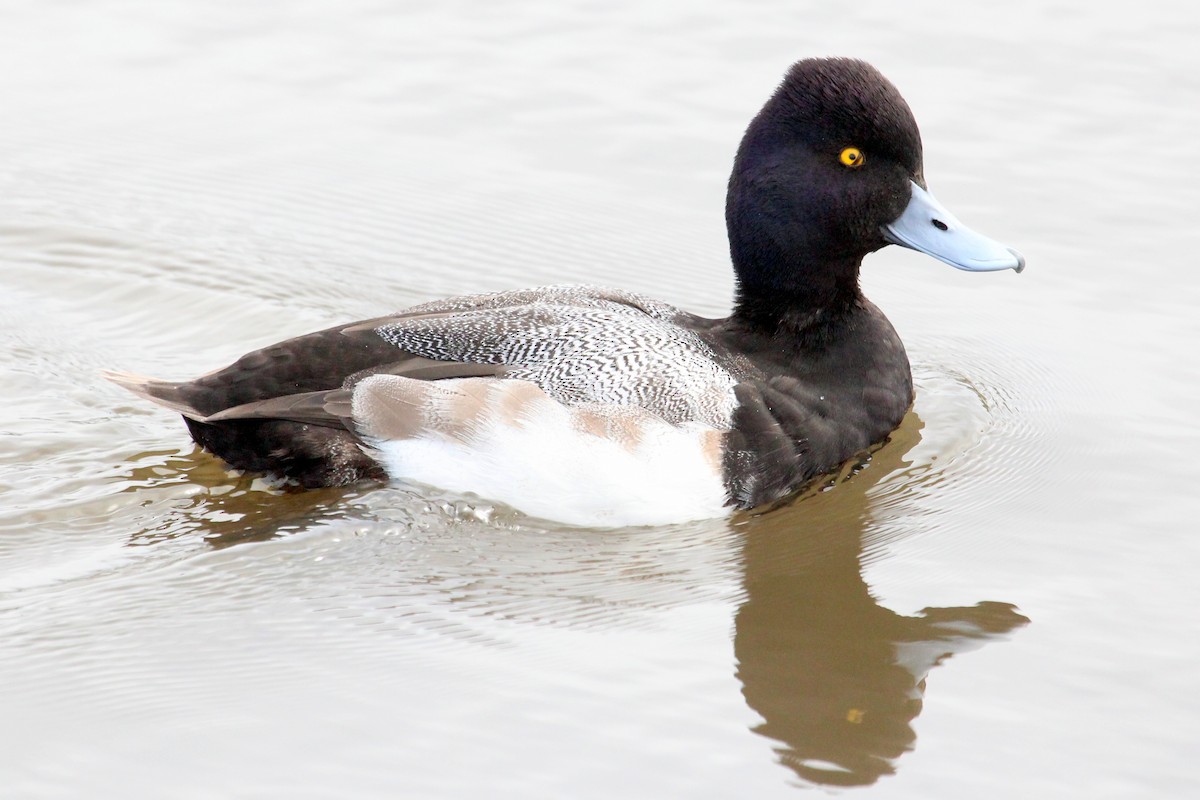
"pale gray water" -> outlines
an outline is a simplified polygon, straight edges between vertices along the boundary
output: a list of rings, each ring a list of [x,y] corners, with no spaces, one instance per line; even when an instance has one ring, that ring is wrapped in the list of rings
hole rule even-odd
[[[1200,26],[1164,1],[1121,8],[1030,2],[990,12],[947,3],[455,3],[9,2],[0,7],[0,366],[0,794],[6,797],[787,797],[806,786],[860,783],[881,797],[1182,797],[1198,792],[1194,763],[1200,728],[1196,497],[1199,190]],[[1024,275],[967,275],[894,247],[868,259],[863,282],[906,340],[920,387],[915,414],[866,469],[836,487],[761,517],[669,528],[600,532],[560,529],[432,493],[386,488],[282,496],[194,451],[179,420],[99,380],[102,367],[187,378],[282,337],[450,294],[560,282],[600,282],[650,294],[705,314],[725,312],[730,288],[722,218],[724,182],[740,132],[793,59],[825,53],[867,57],[901,87],[923,129],[929,185],[967,223],[1026,252]]]

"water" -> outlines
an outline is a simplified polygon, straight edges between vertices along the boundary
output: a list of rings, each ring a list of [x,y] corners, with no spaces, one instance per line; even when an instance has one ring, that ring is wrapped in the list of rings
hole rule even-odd
[[[861,785],[883,797],[1184,797],[1199,787],[1190,764],[1200,737],[1196,625],[1195,362],[1200,154],[1190,146],[1200,119],[1199,27],[1159,2],[1118,9],[1060,3],[1011,4],[994,13],[937,3],[806,8],[794,3],[291,3],[12,3],[0,9],[0,360],[5,381],[0,443],[0,784],[11,797],[787,797],[805,788]],[[179,420],[99,380],[102,367],[187,378],[279,338],[449,294],[562,282],[601,282],[651,294],[703,314],[725,313],[731,288],[722,222],[723,186],[739,134],[793,59],[826,52],[867,57],[898,84],[922,125],[930,187],[968,224],[1026,252],[1024,275],[966,275],[893,247],[867,260],[864,287],[900,330],[914,363],[919,400],[891,445],[821,490],[765,515],[669,528],[611,531],[563,530],[462,498],[398,487],[285,494],[193,450]]]

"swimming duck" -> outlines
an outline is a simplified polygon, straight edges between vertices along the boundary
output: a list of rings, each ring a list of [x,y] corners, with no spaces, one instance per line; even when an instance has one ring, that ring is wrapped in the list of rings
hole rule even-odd
[[[137,394],[182,414],[194,440],[235,468],[279,475],[307,488],[367,480],[416,482],[501,501],[533,516],[589,527],[658,524],[719,516],[784,498],[889,437],[913,402],[913,386],[906,351],[889,321],[859,290],[859,270],[864,256],[891,243],[921,251],[962,270],[1023,270],[1023,256],[967,228],[932,197],[923,175],[921,138],[910,109],[892,83],[859,59],[800,60],[751,122],[737,152],[727,192],[726,223],[737,288],[729,317],[709,320],[633,292],[587,286],[554,286],[434,301],[398,313],[318,331],[249,353],[228,367],[190,381],[170,382],[113,372],[107,377]]]

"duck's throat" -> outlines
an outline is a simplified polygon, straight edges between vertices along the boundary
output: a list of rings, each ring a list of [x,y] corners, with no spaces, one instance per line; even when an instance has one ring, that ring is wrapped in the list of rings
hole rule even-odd
[[[797,271],[783,279],[776,278],[765,282],[757,279],[764,273],[756,270],[746,277],[738,270],[733,316],[745,325],[767,334],[783,333],[791,337],[806,337],[844,316],[859,304],[862,298],[859,286],[859,261],[838,264],[824,263],[821,268]]]

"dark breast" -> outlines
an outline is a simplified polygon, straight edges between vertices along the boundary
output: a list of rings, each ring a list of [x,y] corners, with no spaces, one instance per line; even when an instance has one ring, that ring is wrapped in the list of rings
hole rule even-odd
[[[772,336],[730,331],[712,333],[742,354],[741,362],[751,366],[735,388],[738,403],[727,439],[724,460],[725,483],[732,501],[740,508],[753,508],[792,494],[816,477],[833,471],[849,459],[883,441],[897,427],[912,404],[913,392],[910,366],[901,341],[886,318],[871,304],[864,301],[818,336],[790,337],[777,333]]]

